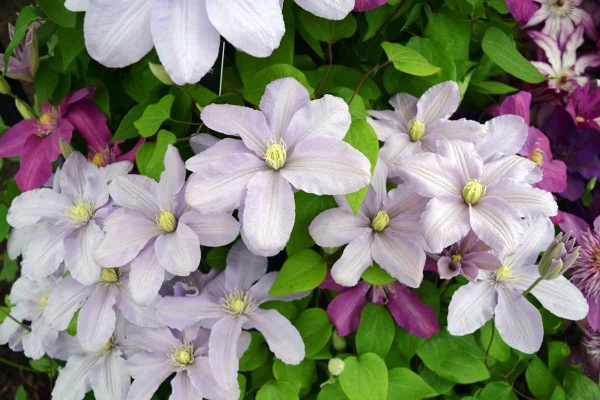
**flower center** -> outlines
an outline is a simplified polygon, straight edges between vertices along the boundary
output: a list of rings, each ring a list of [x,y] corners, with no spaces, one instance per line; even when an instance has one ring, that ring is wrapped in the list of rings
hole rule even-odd
[[[38,124],[36,136],[41,137],[45,137],[49,135],[52,131],[56,127],[58,119],[58,110],[53,107],[48,111],[41,114],[38,120]]]
[[[481,198],[484,194],[486,189],[482,183],[475,179],[470,179],[466,184],[463,189],[462,194],[463,200],[468,204],[473,205],[477,203]]]
[[[542,150],[538,147],[529,155],[529,159],[535,163],[539,166],[542,166],[543,164],[543,159]]]
[[[244,314],[250,313],[250,309],[254,306],[255,302],[245,291],[240,290],[236,290],[229,293],[225,296],[225,303],[223,307],[224,311],[230,314],[238,316]]]
[[[509,280],[513,275],[513,272],[511,268],[507,266],[503,266],[503,267],[495,271],[494,274],[495,278],[497,282],[505,282]]]
[[[41,308],[45,308],[47,304],[49,296],[49,292],[47,292],[39,299],[39,303],[41,307]]]
[[[417,120],[414,118],[408,122],[407,127],[410,138],[412,142],[416,142],[421,140],[424,134],[426,126],[424,121]]]
[[[93,216],[93,208],[91,204],[80,197],[76,197],[74,204],[67,208],[67,215],[74,221],[80,224],[84,224],[88,222]]]
[[[190,344],[185,344],[187,345],[182,345],[174,348],[171,353],[171,362],[173,366],[179,367],[186,371],[188,365],[194,363],[194,347]]]
[[[556,1],[550,3],[550,7],[553,13],[554,13],[562,17],[564,17],[569,16],[572,12],[574,7],[571,0],[554,0]]]
[[[286,161],[287,153],[287,145],[281,138],[278,143],[275,139],[269,140],[267,149],[264,155],[264,158],[267,164],[268,165],[275,170],[281,169],[284,165]]]
[[[95,153],[88,156],[88,160],[93,164],[99,167],[107,166],[108,162],[108,152],[102,151],[100,151]]]
[[[165,232],[168,233],[175,231],[177,226],[177,222],[174,214],[169,211],[163,210],[156,215],[156,220],[157,226]]]
[[[575,119],[577,123],[581,123],[585,122],[585,118],[580,116],[577,116]]]
[[[451,255],[451,259],[453,263],[459,263],[463,261],[463,258],[461,254],[459,253]]]
[[[111,284],[119,282],[119,278],[117,273],[115,269],[113,268],[102,268],[100,278],[103,283]]]
[[[381,211],[378,211],[374,218],[373,218],[371,226],[373,230],[380,232],[384,230],[389,224],[390,220],[389,216],[385,211],[379,210]]]
[[[111,350],[116,345],[116,341],[114,336],[112,336],[102,347],[99,351],[99,353],[103,354]]]

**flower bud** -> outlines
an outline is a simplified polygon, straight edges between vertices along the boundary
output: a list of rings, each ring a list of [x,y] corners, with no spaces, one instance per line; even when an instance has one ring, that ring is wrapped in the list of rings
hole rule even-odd
[[[575,239],[570,237],[571,233],[570,231],[565,234],[559,233],[553,241],[552,241],[543,255],[538,265],[538,271],[542,278],[546,280],[552,280],[557,278],[570,268],[579,256],[580,247],[575,245]]]
[[[331,255],[337,252],[340,248],[341,247],[322,247],[322,249],[323,253],[327,255]]]
[[[25,119],[35,119],[37,118],[35,114],[29,105],[17,97],[15,100],[15,105],[17,109],[21,116]]]
[[[347,344],[346,339],[343,337],[337,335],[337,332],[334,331],[332,335],[332,343],[334,348],[338,351],[342,351],[346,348]]]
[[[339,375],[343,372],[345,368],[345,361],[339,358],[334,358],[329,360],[328,365],[328,369],[330,373],[334,376],[338,376]]]
[[[59,147],[63,156],[65,160],[69,157],[74,150],[72,146],[63,138],[59,138]]]
[[[162,65],[149,62],[149,66],[151,71],[156,78],[161,82],[166,85],[174,85],[174,83]]]
[[[8,83],[4,78],[0,77],[0,94],[4,94],[7,95],[11,93],[11,89],[9,84]]]

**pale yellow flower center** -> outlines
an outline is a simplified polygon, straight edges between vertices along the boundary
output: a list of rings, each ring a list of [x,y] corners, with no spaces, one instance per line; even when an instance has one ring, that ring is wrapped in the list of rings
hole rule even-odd
[[[230,314],[238,316],[244,314],[250,313],[250,309],[255,303],[251,296],[250,296],[244,291],[240,290],[236,290],[227,294],[225,297],[225,303],[223,307],[224,311]]]
[[[462,194],[463,200],[468,204],[473,205],[477,203],[481,199],[485,192],[486,188],[482,183],[475,179],[470,179],[466,184],[463,189]]]
[[[378,211],[374,218],[373,218],[371,226],[373,230],[380,232],[384,230],[389,224],[390,220],[389,215],[384,211],[379,210],[381,211]]]
[[[93,216],[93,208],[91,204],[80,197],[76,197],[74,204],[67,208],[67,215],[74,221],[78,223],[83,224],[87,223]]]
[[[119,280],[118,274],[114,268],[102,268],[100,277],[102,282],[109,283],[117,283]]]
[[[453,263],[459,263],[463,261],[463,258],[461,254],[458,253],[456,254],[451,255],[451,259]]]
[[[112,336],[101,348],[99,351],[100,354],[103,354],[109,351],[116,345],[116,341],[114,336]]]
[[[505,282],[509,280],[513,275],[513,273],[512,269],[508,266],[503,266],[503,267],[495,271],[494,273],[496,281],[501,282]]]
[[[39,118],[39,122],[44,125],[51,125],[54,121],[55,116],[54,115],[52,112],[44,112],[46,113],[42,113]]]
[[[264,155],[264,158],[267,164],[268,165],[275,170],[279,170],[285,165],[287,154],[287,146],[285,142],[280,138],[278,142],[274,139],[270,139],[268,143],[267,149]]]
[[[172,350],[171,357],[171,362],[173,366],[179,367],[185,370],[190,363],[191,365],[194,361],[194,349],[192,345],[188,344],[177,347]]]
[[[543,162],[543,156],[541,148],[537,147],[529,156],[529,159],[535,163],[539,166],[542,166]]]
[[[412,142],[416,142],[421,140],[425,132],[426,126],[424,121],[417,120],[414,118],[408,122],[407,127],[409,136]]]
[[[39,300],[39,303],[41,307],[41,308],[45,308],[47,304],[49,296],[49,293],[45,293]]]
[[[90,158],[90,162],[95,165],[99,167],[105,166],[107,163],[107,158],[105,154],[101,152],[97,152]]]
[[[165,232],[169,233],[175,231],[177,224],[176,218],[172,212],[163,210],[156,215],[156,222],[158,227]]]

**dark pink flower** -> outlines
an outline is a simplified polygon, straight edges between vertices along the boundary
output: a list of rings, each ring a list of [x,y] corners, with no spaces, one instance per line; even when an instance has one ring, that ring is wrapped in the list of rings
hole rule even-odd
[[[576,89],[571,93],[567,99],[567,104],[566,109],[572,117],[576,124],[581,128],[590,128],[600,130],[600,88],[591,89],[589,83],[584,86]]]
[[[516,20],[520,23],[525,23],[529,21],[538,8],[532,0],[506,0],[506,5],[510,12]]]
[[[382,6],[387,3],[387,0],[356,0],[355,6],[354,10],[357,11],[362,12],[374,9],[379,7]]]

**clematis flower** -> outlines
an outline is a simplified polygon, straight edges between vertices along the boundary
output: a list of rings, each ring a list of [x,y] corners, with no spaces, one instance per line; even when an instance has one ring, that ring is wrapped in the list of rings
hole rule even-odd
[[[351,118],[347,104],[340,98],[327,95],[311,102],[307,91],[296,79],[284,78],[268,84],[260,103],[261,111],[238,106],[212,104],[203,109],[201,117],[205,125],[211,129],[232,136],[240,136],[242,140],[227,138],[187,161],[185,166],[193,172],[186,191],[186,201],[194,208],[202,212],[218,212],[240,208],[241,234],[250,251],[263,256],[273,256],[284,248],[290,236],[295,218],[295,205],[292,187],[309,193],[338,195],[352,193],[367,185],[370,180],[370,163],[362,153],[342,141],[351,123]]]
[[[543,338],[543,325],[540,313],[522,294],[540,277],[535,262],[539,255],[554,238],[554,228],[549,219],[532,219],[524,222],[526,240],[522,241],[515,252],[503,256],[499,254],[503,267],[495,272],[481,271],[477,281],[468,283],[455,292],[449,305],[448,330],[452,335],[465,335],[476,331],[495,315],[495,325],[504,341],[510,346],[525,353],[533,353],[540,349]],[[588,306],[585,299],[577,288],[565,278],[561,276],[553,280],[543,280],[530,292],[549,311],[562,318],[577,320],[584,318],[588,311]]]
[[[305,292],[285,297],[272,297],[268,293],[278,274],[276,271],[265,274],[267,267],[267,259],[253,254],[241,242],[237,242],[227,255],[227,266],[224,272],[208,283],[200,296],[188,298],[184,297],[164,297],[158,305],[158,317],[169,326],[180,330],[197,325],[211,330],[208,346],[209,361],[216,380],[220,385],[229,390],[237,385],[238,356],[236,351],[243,329],[255,329],[262,333],[274,355],[286,364],[299,364],[305,356],[305,348],[301,336],[291,322],[274,309],[267,310],[259,308],[260,304],[273,300],[291,300],[307,296]]]
[[[536,12],[537,8],[533,0],[506,0],[506,4],[512,16],[521,24],[526,23],[530,20],[534,13]]]
[[[175,377],[171,381],[172,399],[235,399],[239,398],[239,388],[236,382],[229,392],[225,391],[215,380],[209,365],[208,352],[210,331],[200,328],[186,329],[180,332],[172,331],[167,328],[160,328],[156,329],[142,328],[131,325],[128,330],[127,337],[128,343],[143,350],[128,357],[128,368],[134,379],[127,400],[150,400],[161,384],[175,372]],[[244,346],[241,352],[245,351],[250,342],[249,338],[244,337]]]
[[[238,0],[223,2],[219,0],[184,0],[175,2],[168,0],[119,0],[108,2],[100,0],[68,0],[65,5],[72,11],[86,11],[84,23],[84,33],[87,51],[96,60],[107,67],[125,67],[138,61],[155,46],[162,64],[173,81],[179,85],[198,82],[214,65],[220,50],[220,35],[236,48],[255,57],[267,57],[278,47],[285,32],[285,28],[282,10],[283,0],[262,0],[249,5],[246,1]],[[295,0],[298,5],[321,17],[331,19],[343,19],[355,6],[354,0],[337,0],[330,2],[319,0]]]
[[[13,50],[13,54],[9,57],[6,75],[11,78],[27,82],[34,82],[39,65],[38,43],[37,40],[36,29],[41,25],[37,22],[33,22],[29,27],[23,41]],[[14,26],[9,23],[8,26],[9,39],[12,40],[14,35]],[[0,53],[0,71],[3,71],[6,65],[4,61],[4,54]]]
[[[110,215],[105,222],[104,229],[106,233],[95,254],[96,261],[105,266],[118,267],[131,262],[129,285],[133,299],[140,304],[149,304],[155,297],[165,279],[165,271],[175,275],[186,276],[198,268],[201,256],[200,244],[215,247],[226,245],[236,239],[239,232],[239,223],[230,214],[223,212],[210,215],[204,215],[190,209],[184,201],[184,193],[186,172],[185,167],[177,149],[169,144],[164,161],[165,168],[158,183],[148,177],[139,175],[129,175],[116,178],[110,185],[109,189],[111,197],[120,208]]]
[[[80,310],[77,322],[77,337],[83,349],[87,351],[96,351],[101,349],[103,345],[109,341],[115,330],[117,318],[117,309],[129,321],[139,326],[155,328],[163,326],[155,317],[155,307],[158,302],[158,296],[150,306],[138,306],[132,298],[128,288],[129,273],[128,269],[103,268],[94,284],[86,287],[68,275],[58,283],[47,299],[47,306],[44,312],[44,317],[49,321],[51,326],[58,330],[65,330],[76,312]]]
[[[583,26],[578,26],[568,37],[562,46],[553,38],[543,33],[536,31],[528,31],[528,33],[538,46],[543,49],[548,62],[538,61],[532,61],[532,64],[544,75],[549,78],[548,85],[557,92],[563,91],[572,92],[576,87],[585,85],[589,79],[584,73],[587,68],[600,66],[600,54],[596,53],[591,53],[577,57],[576,50],[584,43],[583,34]]]
[[[356,11],[362,12],[374,9],[382,6],[386,4],[388,0],[356,0],[354,8],[355,12]]]
[[[457,121],[447,120],[458,108],[460,101],[460,95],[457,83],[452,81],[448,81],[436,85],[427,90],[419,99],[407,93],[401,93],[394,96],[390,99],[390,104],[394,107],[394,111],[389,110],[379,111],[373,110],[367,111],[372,118],[368,120],[373,127],[379,139],[385,143],[380,152],[380,157],[389,165],[399,157],[412,155],[426,151],[431,152],[435,151],[437,141],[444,138],[462,140],[473,142],[479,134],[483,132],[483,128],[478,122],[461,119]]]
[[[61,138],[68,142],[70,141],[74,128],[70,121],[66,118],[71,107],[76,103],[92,96],[93,89],[85,88],[65,97],[57,108],[48,102],[43,105],[39,119],[30,119],[22,120],[7,131],[0,139],[0,157],[21,157],[21,165],[15,177],[17,184],[22,192],[38,188],[48,181],[52,174],[52,163],[62,154],[58,143]]]
[[[571,34],[580,26],[584,28],[586,33],[591,40],[597,40],[598,36],[592,16],[585,10],[580,7],[584,0],[534,0],[541,5],[531,16],[531,17],[523,27],[532,27],[544,23],[541,32],[554,38],[561,44],[566,42]],[[515,0],[510,1],[515,3]],[[522,2],[527,3],[527,1]]]
[[[484,243],[483,244],[471,230],[462,240],[443,250],[437,262],[437,271],[442,279],[450,279],[460,274],[472,281],[476,279],[480,269],[488,271],[494,271],[502,267],[501,263],[496,256],[490,253],[491,248]]]
[[[78,152],[73,152],[67,159],[58,177],[60,192],[47,188],[36,189],[22,194],[13,200],[7,218],[8,223],[16,228],[26,228],[31,227],[39,241],[30,243],[27,248],[22,265],[23,274],[34,279],[40,279],[50,275],[59,268],[60,264],[64,261],[66,269],[70,272],[73,278],[84,284],[93,284],[100,273],[101,267],[94,260],[93,255],[104,235],[101,228],[105,216],[112,211],[112,207],[104,207],[109,203],[108,182],[117,176],[127,174],[133,166],[130,162],[123,162],[100,168],[90,163]]]
[[[369,302],[386,306],[398,325],[404,328],[411,334],[420,337],[427,338],[440,331],[435,310],[420,300],[417,293],[408,289],[405,285],[398,282],[385,285],[372,285],[362,280],[353,288],[344,287],[335,283],[329,273],[320,287],[341,292],[328,305],[327,312],[330,319],[334,325],[339,336],[346,336],[358,329],[363,308]]]
[[[589,83],[584,86],[576,89],[571,93],[567,99],[566,109],[572,117],[579,128],[591,128],[600,131],[600,88],[591,88]]]
[[[99,400],[126,400],[131,384],[131,377],[128,371],[127,364],[124,357],[129,349],[125,337],[127,322],[122,316],[118,315],[114,334],[99,351],[86,351],[82,349],[76,337],[71,336],[65,332],[61,332],[57,341],[48,353],[51,357],[66,361],[65,367],[60,370],[52,394],[52,399],[71,400],[82,400],[88,391],[93,390],[95,398]]]
[[[47,278],[35,281],[22,276],[13,283],[9,297],[11,304],[10,317],[6,317],[0,325],[0,345],[8,344],[13,351],[19,351],[23,350],[26,356],[33,359],[40,359],[58,338],[59,331],[51,326],[43,314],[46,307],[49,295],[62,275],[62,269]],[[17,322],[31,321],[29,332]]]
[[[421,154],[400,159],[395,164],[399,176],[417,193],[429,199],[421,220],[424,237],[432,252],[437,252],[461,239],[472,229],[479,238],[493,249],[499,251],[515,251],[522,235],[521,218],[538,218],[556,215],[557,205],[550,193],[534,188],[521,181],[532,171],[526,165],[512,163],[504,157],[484,164],[471,143],[459,141],[439,141],[438,146],[438,154]]]
[[[583,178],[590,179],[594,177],[600,177],[600,159],[597,157],[600,152],[600,136],[596,130],[588,128],[578,129],[571,117],[566,110],[556,107],[546,122],[545,130],[552,143],[552,147],[555,157],[565,163],[567,168],[567,189],[561,193],[561,196],[573,201],[579,198],[585,190],[585,182]]]
[[[375,261],[393,277],[409,287],[418,287],[422,280],[426,255],[424,250],[426,246],[421,235],[419,223],[426,199],[408,190],[405,185],[401,185],[388,193],[380,193],[372,185],[356,216],[345,199],[337,199],[340,207],[327,210],[318,215],[309,226],[309,233],[319,246],[332,247],[347,245],[340,259],[335,262],[331,270],[332,277],[339,285],[350,286],[356,285],[364,271]]]

